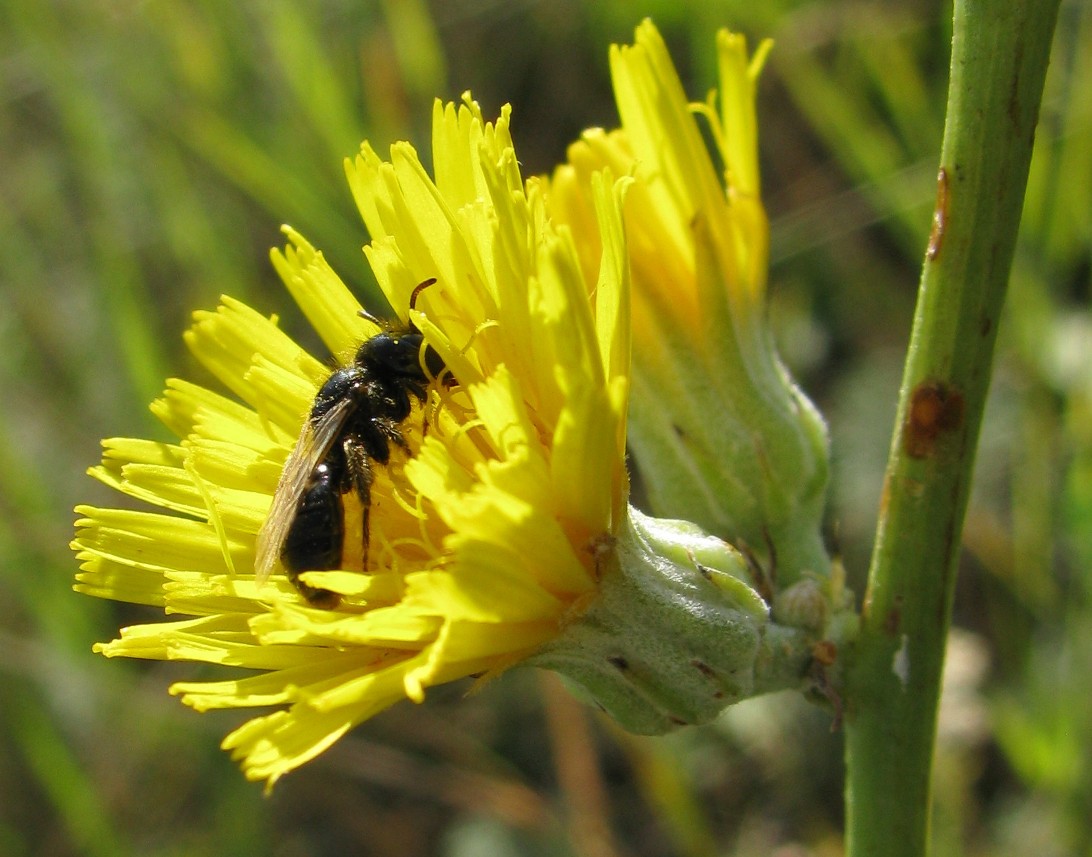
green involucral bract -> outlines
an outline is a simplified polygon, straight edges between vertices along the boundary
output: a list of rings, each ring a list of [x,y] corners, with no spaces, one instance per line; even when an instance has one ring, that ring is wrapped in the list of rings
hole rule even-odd
[[[632,508],[616,539],[600,546],[599,587],[596,599],[526,663],[555,670],[567,678],[577,692],[602,709],[629,731],[641,734],[660,734],[682,725],[708,723],[727,706],[745,698],[780,689],[806,689],[816,684],[814,648],[826,630],[826,622],[801,628],[773,622],[767,602],[750,582],[753,567],[739,550],[685,522],[653,519]],[[824,602],[823,615],[830,615],[830,592],[817,583],[814,591]]]

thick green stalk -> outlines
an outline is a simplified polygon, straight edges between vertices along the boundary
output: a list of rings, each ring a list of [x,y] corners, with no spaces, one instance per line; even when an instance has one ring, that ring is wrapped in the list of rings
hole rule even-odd
[[[931,766],[944,647],[949,626],[961,532],[996,335],[1012,259],[1058,0],[956,0],[950,86],[933,232],[926,255],[892,447],[858,644],[851,660],[846,690],[847,779],[847,854],[851,857],[922,857],[927,851]]]

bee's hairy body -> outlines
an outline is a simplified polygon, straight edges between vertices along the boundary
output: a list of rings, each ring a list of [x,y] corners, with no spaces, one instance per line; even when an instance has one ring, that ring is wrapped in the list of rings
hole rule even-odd
[[[413,400],[424,403],[430,381],[444,373],[444,363],[432,348],[424,344],[423,336],[412,324],[404,328],[392,326],[361,343],[351,364],[336,370],[319,390],[298,442],[285,467],[268,520],[258,537],[256,573],[260,584],[278,559],[298,591],[314,606],[332,608],[341,601],[337,593],[305,584],[301,573],[359,566],[366,571],[369,537],[369,515],[374,465],[389,465],[393,446],[409,452],[402,426],[413,412]],[[346,516],[346,504],[351,504],[352,515]],[[416,293],[433,281],[420,285]]]

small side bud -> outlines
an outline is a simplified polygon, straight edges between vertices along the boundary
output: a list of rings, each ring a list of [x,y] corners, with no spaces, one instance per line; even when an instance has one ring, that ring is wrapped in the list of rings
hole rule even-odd
[[[818,580],[806,578],[798,581],[776,595],[774,601],[773,616],[778,623],[793,627],[819,632],[826,626],[830,611],[830,602],[824,590],[823,583]]]

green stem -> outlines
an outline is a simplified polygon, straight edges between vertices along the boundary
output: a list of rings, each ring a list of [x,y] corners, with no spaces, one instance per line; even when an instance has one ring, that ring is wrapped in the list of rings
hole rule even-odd
[[[857,648],[851,660],[846,690],[847,780],[847,854],[851,857],[921,857],[927,850],[930,791],[929,786],[942,665],[951,610],[960,537],[997,330],[1013,254],[1045,72],[1059,0],[956,0],[950,86],[934,227],[923,270]]]

